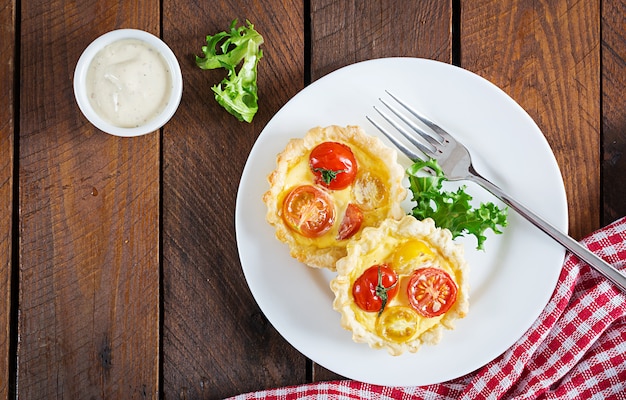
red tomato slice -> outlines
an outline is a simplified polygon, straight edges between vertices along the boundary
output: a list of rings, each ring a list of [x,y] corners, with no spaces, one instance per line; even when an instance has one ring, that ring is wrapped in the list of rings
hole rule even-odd
[[[314,148],[311,152],[309,158],[309,164],[311,170],[315,176],[315,182],[320,185],[332,190],[340,190],[346,188],[353,182],[357,172],[357,165],[356,160],[352,151],[347,145],[336,142],[323,142]]]
[[[351,203],[347,207],[344,216],[340,225],[339,230],[337,236],[337,240],[342,240],[347,239],[351,237],[358,232],[362,224],[363,220],[363,214],[359,207]]]
[[[365,311],[382,313],[387,303],[393,299],[397,293],[399,288],[397,275],[393,269],[389,268],[385,263],[381,265],[375,265],[367,269],[353,284],[352,293],[354,300],[358,307]]]
[[[287,225],[295,231],[306,237],[313,238],[319,237],[330,230],[335,220],[335,212],[332,200],[328,194],[320,189],[310,185],[303,185],[295,188],[284,199],[282,208],[283,218]]]
[[[410,305],[421,315],[428,318],[439,316],[443,314],[449,310],[456,300],[457,290],[457,286],[450,276],[447,272],[438,268],[428,267],[415,270],[410,279],[407,288],[407,293]]]

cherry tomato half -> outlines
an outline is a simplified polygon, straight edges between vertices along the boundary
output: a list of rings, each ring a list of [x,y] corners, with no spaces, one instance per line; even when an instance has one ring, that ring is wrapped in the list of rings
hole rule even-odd
[[[319,188],[309,185],[295,187],[284,199],[282,208],[283,218],[287,225],[295,231],[309,238],[315,238],[321,236],[330,230],[335,220],[335,212],[332,200],[328,194]]]
[[[398,343],[403,343],[408,341],[414,337],[417,331],[419,317],[416,311],[409,307],[405,306],[394,306],[386,309],[377,320],[375,327],[378,334],[387,340]]]
[[[389,268],[386,264],[370,266],[360,277],[356,279],[353,285],[352,292],[353,297],[358,307],[365,311],[382,313],[387,303],[393,299],[397,293],[399,288],[397,275],[393,269]]]
[[[346,209],[344,216],[340,225],[339,230],[337,236],[337,240],[342,240],[347,239],[351,237],[358,232],[362,224],[363,220],[363,214],[359,207],[351,203],[349,203]]]
[[[393,254],[391,263],[398,274],[409,274],[418,267],[423,265],[434,258],[434,254],[432,249],[425,241],[418,239],[412,239],[398,247]]]
[[[457,291],[457,287],[455,283],[447,272],[438,268],[428,267],[415,270],[410,279],[407,288],[407,293],[410,305],[421,315],[428,318],[439,316],[443,314],[449,310],[456,300]]]
[[[353,182],[357,172],[357,165],[356,160],[352,151],[347,145],[336,142],[323,142],[314,148],[311,152],[309,158],[309,164],[311,170],[315,176],[316,183],[332,190],[340,190],[346,188]]]
[[[356,203],[364,210],[373,210],[384,205],[387,200],[389,190],[381,178],[369,172],[363,172],[355,181],[352,190],[352,195]]]

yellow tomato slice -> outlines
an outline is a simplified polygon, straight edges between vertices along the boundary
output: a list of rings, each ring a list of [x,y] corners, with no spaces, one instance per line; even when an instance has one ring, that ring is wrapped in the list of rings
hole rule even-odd
[[[386,200],[388,190],[386,186],[380,178],[374,175],[369,172],[365,172],[356,179],[352,191],[352,195],[356,203],[364,210],[370,211],[382,206]]]
[[[422,265],[426,262],[434,258],[434,254],[431,248],[425,241],[417,239],[412,239],[397,248],[393,255],[391,263],[398,274],[408,274],[418,267]]]
[[[397,343],[403,343],[412,339],[416,334],[418,326],[418,315],[416,311],[409,307],[403,306],[393,306],[385,309],[376,322],[376,330],[379,336],[389,341]]]

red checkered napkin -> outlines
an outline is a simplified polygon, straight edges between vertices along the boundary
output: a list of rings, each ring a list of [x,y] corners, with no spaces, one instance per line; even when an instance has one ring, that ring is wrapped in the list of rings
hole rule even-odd
[[[626,295],[568,252],[555,292],[543,312],[523,337],[502,355],[477,371],[460,378],[440,384],[420,387],[383,387],[349,380],[315,383],[269,390],[235,396],[234,400],[263,399],[292,399],[297,398],[320,399],[472,399],[626,399]],[[626,216],[584,239],[583,243],[592,251],[622,271],[626,271]]]

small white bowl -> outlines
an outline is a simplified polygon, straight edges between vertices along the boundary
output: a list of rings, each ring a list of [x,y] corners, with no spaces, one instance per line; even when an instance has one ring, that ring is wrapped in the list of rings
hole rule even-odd
[[[145,31],[133,29],[119,29],[104,34],[92,42],[84,51],[80,57],[75,68],[73,85],[76,100],[81,111],[94,126],[107,133],[118,136],[127,137],[132,137],[146,134],[157,130],[170,120],[176,111],[180,103],[183,88],[182,75],[179,63],[171,49],[159,38]],[[141,126],[128,128],[115,125],[100,116],[93,107],[88,97],[87,88],[87,73],[94,57],[106,46],[123,39],[135,39],[143,41],[160,52],[170,72],[172,86],[169,99],[164,109],[158,114]]]

